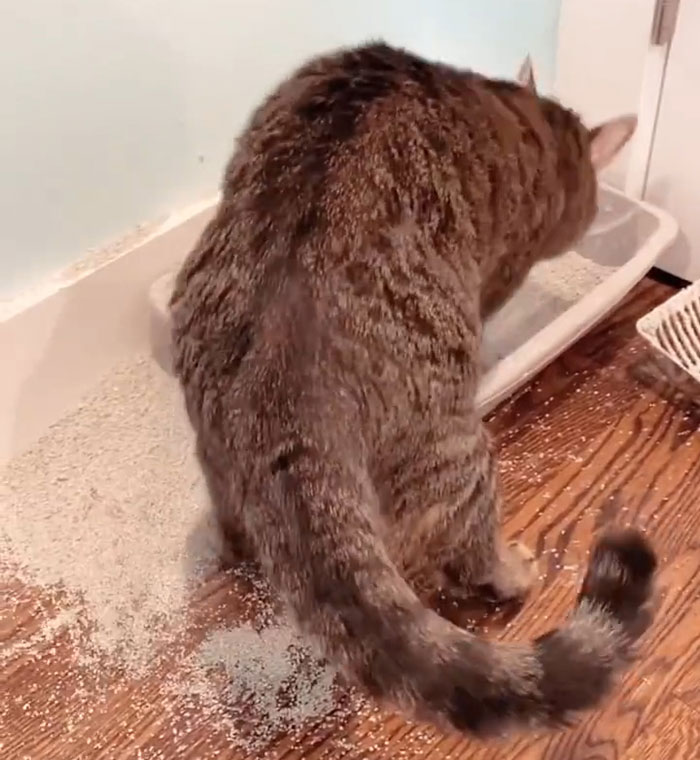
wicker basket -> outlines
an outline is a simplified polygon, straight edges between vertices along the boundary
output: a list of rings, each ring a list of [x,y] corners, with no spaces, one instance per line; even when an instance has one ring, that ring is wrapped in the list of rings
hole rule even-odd
[[[655,363],[663,376],[693,401],[700,404],[700,280],[680,291],[637,321],[637,329],[639,333],[651,347]]]

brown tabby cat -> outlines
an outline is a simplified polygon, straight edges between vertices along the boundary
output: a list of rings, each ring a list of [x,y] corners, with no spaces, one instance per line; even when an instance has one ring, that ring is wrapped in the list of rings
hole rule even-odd
[[[281,85],[253,116],[226,171],[221,207],[180,273],[172,300],[176,368],[197,437],[201,461],[223,531],[231,546],[255,555],[306,631],[319,639],[329,657],[372,695],[392,701],[414,714],[462,730],[482,732],[510,723],[549,724],[565,721],[573,711],[590,707],[608,690],[643,623],[655,564],[654,554],[636,532],[609,535],[598,542],[575,610],[565,626],[528,645],[496,644],[478,639],[439,616],[423,603],[436,588],[488,589],[503,600],[525,596],[537,572],[531,552],[499,537],[500,498],[496,462],[475,404],[482,318],[514,290],[536,260],[559,253],[581,236],[596,212],[596,169],[607,163],[632,133],[636,120],[626,117],[587,131],[574,113],[522,86],[433,63],[383,44],[372,44],[312,60]]]

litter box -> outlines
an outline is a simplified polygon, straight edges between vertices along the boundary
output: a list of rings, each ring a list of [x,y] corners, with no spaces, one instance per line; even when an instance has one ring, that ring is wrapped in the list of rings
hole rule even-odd
[[[674,240],[678,232],[676,221],[663,210],[633,199],[607,186],[601,186],[599,193],[599,212],[589,231],[576,248],[554,259],[536,264],[523,285],[505,305],[488,320],[484,327],[483,358],[484,374],[477,400],[481,413],[485,414],[514,392],[587,332],[619,303],[653,266],[660,255]]]
[[[523,285],[509,301],[485,323],[482,362],[484,374],[477,400],[480,411],[485,414],[510,395],[590,329],[614,307],[653,266],[658,257],[674,240],[678,230],[676,222],[667,213],[648,204],[634,200],[607,186],[601,186],[599,198],[599,212],[588,233],[576,248],[554,259],[539,263],[534,267]],[[170,272],[154,283],[150,291],[151,321],[151,343],[154,357],[166,371],[170,371],[170,327],[167,307],[174,275]]]

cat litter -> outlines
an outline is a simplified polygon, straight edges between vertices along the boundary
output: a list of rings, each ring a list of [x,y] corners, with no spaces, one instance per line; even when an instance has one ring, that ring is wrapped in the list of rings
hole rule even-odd
[[[236,587],[236,619],[229,616],[202,625],[192,618],[189,608],[210,571],[218,567],[219,539],[210,517],[210,506],[178,384],[147,357],[138,357],[117,365],[78,407],[48,429],[39,441],[0,469],[0,581],[13,583],[2,602],[16,608],[41,591],[37,630],[25,638],[11,638],[0,645],[0,665],[6,666],[19,659],[50,657],[59,640],[70,645],[74,659],[61,678],[75,685],[57,698],[79,705],[79,716],[86,716],[124,681],[141,678],[164,664],[182,663],[162,686],[174,704],[173,715],[190,715],[197,726],[205,715],[224,730],[228,742],[253,752],[282,733],[294,734],[335,708],[336,694],[332,672],[308,652],[286,619],[274,609],[268,586],[243,566],[227,576],[226,587]],[[41,705],[28,700],[25,715],[40,716]],[[110,673],[117,679],[105,688],[103,676]],[[70,725],[58,729],[70,737]]]
[[[215,533],[202,530],[208,502],[194,452],[193,436],[183,409],[179,387],[146,358],[118,367],[83,404],[49,429],[43,438],[0,471],[0,502],[3,506],[3,518],[0,522],[0,574],[4,569],[28,584],[61,592],[60,607],[75,609],[77,618],[85,618],[90,632],[81,656],[88,659],[106,657],[137,673],[150,665],[155,648],[167,631],[176,629],[183,620],[188,597],[198,577],[213,565],[217,552]]]
[[[185,698],[197,698],[200,709],[215,714],[233,742],[251,749],[261,749],[285,733],[289,735],[312,719],[330,713],[336,705],[334,690],[335,672],[318,661],[294,629],[286,624],[273,623],[259,630],[248,624],[228,629],[217,629],[209,633],[187,663],[188,677],[175,687]]]
[[[521,288],[484,326],[482,366],[485,372],[477,400],[480,410],[485,414],[514,392],[601,320],[646,274],[659,256],[675,239],[678,225],[667,213],[648,204],[631,199],[614,189],[603,186],[600,190],[598,214],[586,236],[576,248],[556,258],[536,264]],[[150,328],[152,355],[164,370],[171,373],[170,321],[168,305],[175,274],[169,273],[155,281],[150,290]]]

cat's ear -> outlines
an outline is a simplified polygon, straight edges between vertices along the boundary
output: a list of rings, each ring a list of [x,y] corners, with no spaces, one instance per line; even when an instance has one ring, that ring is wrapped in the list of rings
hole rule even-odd
[[[591,161],[594,167],[598,171],[608,166],[632,136],[637,126],[637,117],[633,115],[626,115],[608,121],[594,128],[589,131]]]
[[[534,75],[534,69],[531,57],[528,53],[521,66],[518,73],[517,80],[520,85],[534,93],[536,92],[536,87]]]

